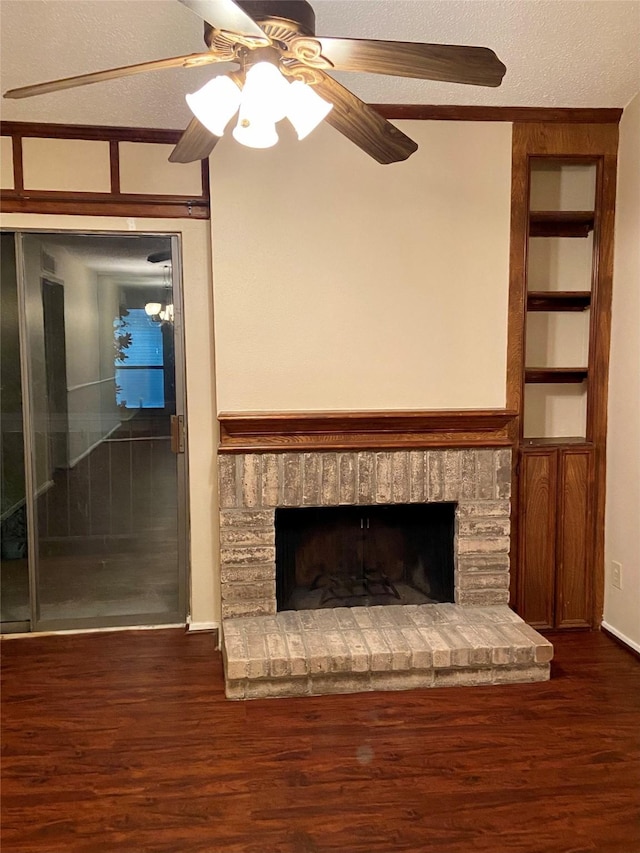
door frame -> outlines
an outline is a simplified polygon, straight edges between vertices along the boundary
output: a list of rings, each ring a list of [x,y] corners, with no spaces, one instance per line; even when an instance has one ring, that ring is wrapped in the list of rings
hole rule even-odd
[[[174,230],[134,230],[112,229],[13,227],[4,224],[1,230],[15,234],[16,263],[19,315],[21,376],[22,380],[27,522],[28,530],[28,559],[31,619],[30,624],[2,623],[1,630],[5,632],[29,630],[35,632],[114,628],[183,625],[189,621],[189,609],[191,580],[189,538],[190,525],[189,510],[189,488],[188,441],[186,389],[186,353],[185,340],[181,233]],[[184,418],[184,452],[176,454],[178,555],[177,560],[178,582],[178,609],[167,618],[157,622],[154,614],[139,614],[93,618],[83,617],[76,619],[41,619],[37,597],[38,581],[38,545],[36,500],[38,496],[34,454],[33,427],[32,368],[27,326],[27,293],[25,263],[22,235],[44,236],[56,234],[68,236],[140,237],[149,236],[170,238],[172,255],[172,295],[175,313],[174,326],[176,413]],[[40,288],[44,279],[55,280],[47,271],[41,271]]]

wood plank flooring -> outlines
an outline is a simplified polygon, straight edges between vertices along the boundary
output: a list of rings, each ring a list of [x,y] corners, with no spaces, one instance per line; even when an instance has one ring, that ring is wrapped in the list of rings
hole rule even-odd
[[[213,648],[213,635],[190,635],[168,630],[9,640],[3,644],[2,853],[319,853],[489,853],[639,853],[640,841],[640,661],[600,633],[550,635],[557,652],[549,683],[240,702],[225,701],[220,656]]]

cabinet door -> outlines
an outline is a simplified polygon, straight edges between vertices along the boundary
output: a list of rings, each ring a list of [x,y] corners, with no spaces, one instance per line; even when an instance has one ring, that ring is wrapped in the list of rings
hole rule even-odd
[[[536,628],[550,628],[554,626],[555,575],[556,549],[556,513],[557,451],[552,448],[521,451],[521,485],[520,504],[521,510],[520,533],[518,595],[518,611],[524,620]]]
[[[593,450],[589,448],[563,449],[559,455],[559,479],[556,598],[556,626],[560,628],[591,627],[591,566],[593,538],[590,533],[592,517],[591,508],[591,487],[593,463]]]

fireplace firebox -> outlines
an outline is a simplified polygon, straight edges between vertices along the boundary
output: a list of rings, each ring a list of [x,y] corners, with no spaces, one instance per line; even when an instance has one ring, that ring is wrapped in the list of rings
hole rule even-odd
[[[399,604],[422,604],[454,601],[454,567],[455,503],[382,505],[309,508],[279,508],[275,510],[276,594],[278,611]]]

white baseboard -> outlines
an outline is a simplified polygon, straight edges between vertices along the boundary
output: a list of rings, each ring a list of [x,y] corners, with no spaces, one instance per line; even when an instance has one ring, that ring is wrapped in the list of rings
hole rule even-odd
[[[220,626],[219,622],[194,622],[188,621],[187,628],[188,632],[209,631],[219,630]]]
[[[613,635],[624,644],[637,653],[640,654],[640,643],[636,642],[603,620],[600,626]]]

